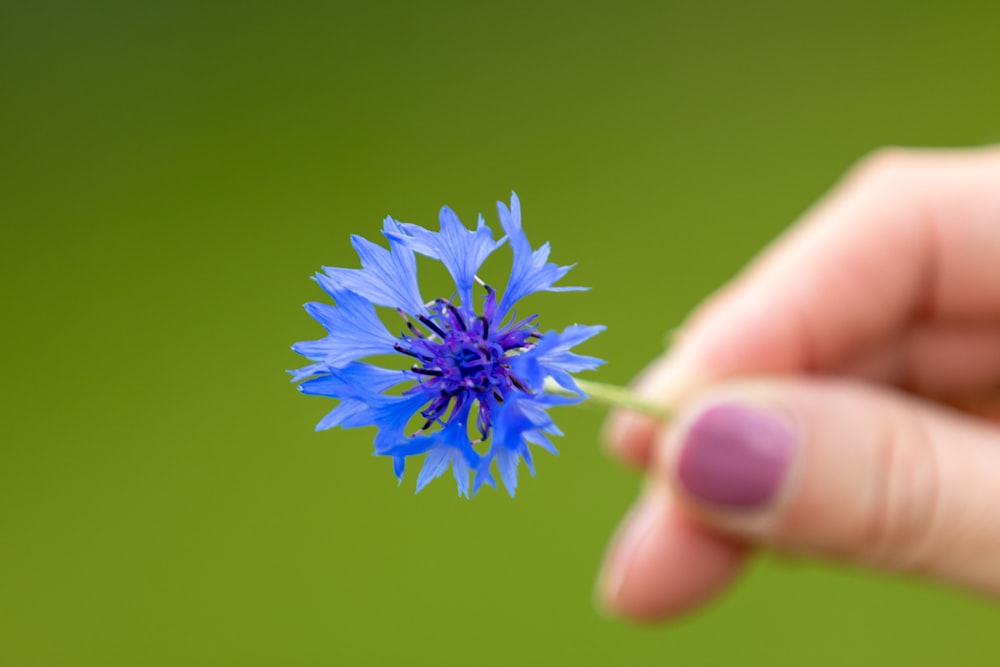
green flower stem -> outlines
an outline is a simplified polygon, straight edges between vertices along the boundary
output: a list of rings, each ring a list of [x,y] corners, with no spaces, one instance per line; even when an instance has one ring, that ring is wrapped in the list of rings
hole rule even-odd
[[[598,382],[576,379],[578,386],[593,400],[615,407],[622,407],[649,415],[658,419],[667,419],[671,416],[671,412],[667,407],[646,401],[630,390],[624,387]],[[545,392],[569,396],[576,395],[562,387],[550,377],[545,379]]]

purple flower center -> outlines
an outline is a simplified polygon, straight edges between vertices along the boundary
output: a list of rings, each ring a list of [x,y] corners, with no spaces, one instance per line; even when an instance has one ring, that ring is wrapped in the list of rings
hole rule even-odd
[[[534,346],[533,340],[541,337],[534,325],[535,315],[520,321],[498,326],[490,318],[496,313],[494,293],[489,288],[484,316],[477,316],[445,299],[435,300],[430,317],[421,315],[417,319],[427,331],[422,330],[401,310],[410,334],[402,334],[395,348],[398,352],[414,357],[417,361],[410,370],[418,376],[418,384],[405,393],[426,393],[429,403],[420,413],[426,420],[420,431],[428,430],[432,425],[464,417],[474,402],[478,401],[477,427],[483,440],[487,439],[493,426],[491,410],[505,401],[512,391],[531,393],[523,381],[513,373],[510,362],[515,355]]]

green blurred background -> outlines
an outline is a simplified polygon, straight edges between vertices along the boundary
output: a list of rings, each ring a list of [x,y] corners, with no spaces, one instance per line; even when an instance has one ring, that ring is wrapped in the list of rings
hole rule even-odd
[[[299,306],[323,296],[308,277],[322,265],[355,266],[348,234],[376,236],[383,214],[433,226],[444,202],[470,223],[479,210],[495,221],[494,200],[520,193],[531,239],[552,241],[557,262],[580,262],[571,282],[594,286],[592,292],[537,297],[546,328],[579,321],[609,325],[585,350],[610,361],[594,378],[624,382],[660,349],[661,335],[817,198],[852,161],[880,144],[963,145],[1000,141],[1000,5],[995,2],[699,3],[56,2],[4,3],[0,11],[0,280],[3,393],[0,408],[0,665],[620,665],[881,665],[996,664],[997,609],[965,595],[899,579],[816,564],[761,560],[723,601],[681,623],[642,629],[598,616],[591,604],[591,583],[607,537],[638,488],[639,478],[609,461],[598,445],[599,409],[561,410],[561,457],[538,455],[538,477],[524,479],[516,500],[488,489],[471,501],[457,499],[450,480],[413,495],[413,474],[397,489],[388,461],[371,457],[371,433],[311,430],[332,403],[298,394],[283,372],[302,363],[287,346],[321,333]]]

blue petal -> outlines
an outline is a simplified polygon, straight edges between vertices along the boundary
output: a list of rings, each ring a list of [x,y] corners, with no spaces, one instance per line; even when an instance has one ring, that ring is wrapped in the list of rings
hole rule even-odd
[[[317,431],[328,429],[364,419],[363,415],[371,408],[371,401],[378,400],[377,393],[410,379],[407,373],[403,371],[387,369],[357,362],[353,362],[341,369],[327,369],[317,376],[299,385],[299,390],[308,395],[319,395],[338,399],[342,402],[324,417],[316,426]]]
[[[529,294],[541,291],[575,291],[588,289],[581,287],[554,287],[556,283],[572,269],[574,265],[562,266],[547,262],[550,251],[549,243],[545,243],[538,250],[533,250],[521,226],[520,204],[516,194],[512,192],[510,209],[502,202],[496,202],[501,225],[509,238],[514,256],[511,274],[509,278],[500,303],[498,317],[503,318],[515,302]]]
[[[417,479],[416,492],[420,491],[429,483],[444,473],[451,464],[460,496],[469,497],[469,474],[472,469],[479,469],[481,457],[474,451],[468,437],[467,426],[470,405],[468,404],[451,416],[450,420],[441,431],[407,439],[377,453],[397,457],[408,457],[428,453]]]
[[[415,413],[428,402],[428,398],[424,393],[417,392],[413,394],[398,396],[389,396],[378,394],[371,394],[363,399],[367,406],[365,410],[343,421],[342,428],[353,428],[374,425],[379,429],[374,441],[376,454],[392,453],[393,448],[411,443],[414,439],[406,436],[405,432],[408,423]]]
[[[362,264],[362,269],[324,268],[325,272],[337,287],[348,290],[364,297],[374,304],[401,309],[410,314],[418,315],[427,313],[417,282],[416,263],[414,253],[410,248],[390,237],[390,251],[359,236],[353,235],[352,242]]]
[[[582,396],[584,395],[570,374],[586,370],[591,370],[603,364],[603,360],[570,352],[571,348],[604,330],[603,326],[572,325],[561,332],[547,332],[534,348],[523,354],[517,356],[512,362],[512,367],[517,375],[527,381],[530,387],[536,391],[541,391],[545,377],[551,376],[561,386]]]
[[[405,468],[406,457],[402,455],[393,456],[393,471],[399,483],[401,484]]]
[[[297,382],[307,377],[318,374],[318,373],[327,371],[329,367],[324,363],[314,363],[298,369],[286,371],[293,376],[292,377],[291,382]]]
[[[342,368],[329,370],[324,374],[306,381],[299,385],[300,391],[308,395],[318,395],[336,398],[362,397],[375,393],[380,393],[403,382],[411,379],[410,375],[404,371],[389,369],[358,362],[353,362]]]
[[[543,394],[531,398],[517,399],[513,405],[519,413],[518,417],[525,434],[532,433],[547,433],[559,436],[564,435],[557,426],[547,412],[547,408],[556,405],[565,405],[578,403],[581,399],[573,397],[567,397],[550,394]]]
[[[492,453],[486,456],[482,457],[479,464],[476,469],[473,481],[473,487],[472,491],[473,495],[477,494],[479,490],[484,483],[496,489],[496,482],[489,469],[492,462]]]
[[[468,498],[470,487],[469,482],[470,466],[470,457],[474,465],[478,463],[478,459],[471,447],[439,441],[429,451],[417,479],[415,493],[419,493],[426,485],[443,474],[451,464],[459,495]]]
[[[469,481],[470,467],[468,462],[465,457],[459,452],[452,454],[452,471],[458,487],[458,494],[467,498],[469,497]]]
[[[534,430],[536,431],[528,431],[524,433],[524,439],[532,444],[537,445],[541,447],[551,454],[558,456],[559,452],[547,437],[545,434],[540,431]],[[557,434],[561,436],[561,432]]]
[[[547,396],[523,398],[512,397],[497,409],[489,456],[495,458],[501,478],[509,494],[514,497],[517,487],[517,470],[519,459],[524,458],[532,475],[534,474],[534,465],[528,446],[528,442],[545,443],[549,451],[555,451],[542,432],[559,433],[557,429],[545,410]]]
[[[535,474],[535,469],[531,453],[529,447],[523,445],[519,448],[519,452],[529,470],[530,473],[533,477]]]
[[[420,226],[406,223],[387,224],[385,233],[388,238],[404,243],[414,251],[442,262],[454,279],[462,305],[471,310],[473,306],[472,293],[476,273],[485,260],[504,240],[494,241],[492,232],[480,215],[476,231],[468,230],[450,208],[444,206],[440,213],[440,232],[432,232]]]
[[[517,470],[519,459],[518,454],[506,448],[502,447],[497,450],[495,457],[501,478],[510,496],[514,498],[517,488]]]
[[[326,430],[341,425],[346,421],[364,411],[368,407],[366,403],[360,400],[354,399],[343,399],[340,404],[332,410],[316,425],[315,430],[318,431]]]
[[[379,319],[372,304],[365,298],[339,287],[328,276],[316,275],[316,281],[336,300],[336,306],[313,302],[305,304],[306,311],[328,330],[328,336],[320,340],[300,342],[292,346],[293,350],[312,360],[334,368],[343,366],[357,359],[367,356],[395,353],[393,346],[396,341]],[[308,366],[295,372],[294,381],[315,373],[315,366]]]
[[[416,485],[416,493],[419,493],[427,484],[443,474],[447,469],[451,460],[451,455],[448,447],[436,447],[430,451],[427,455],[418,477]]]

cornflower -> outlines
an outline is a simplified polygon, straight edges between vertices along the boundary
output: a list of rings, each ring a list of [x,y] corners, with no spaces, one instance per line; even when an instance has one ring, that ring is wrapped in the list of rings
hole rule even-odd
[[[461,496],[477,493],[484,483],[496,488],[493,463],[508,493],[515,495],[521,459],[534,475],[531,444],[557,454],[548,436],[563,435],[548,414],[549,407],[580,402],[588,396],[572,374],[598,367],[604,361],[570,351],[605,328],[601,326],[572,325],[561,331],[539,331],[536,314],[518,318],[513,307],[526,296],[541,291],[559,292],[585,289],[556,285],[572,267],[549,263],[549,243],[533,249],[522,228],[519,199],[512,193],[510,206],[497,202],[500,224],[506,236],[496,240],[480,214],[476,229],[467,229],[451,209],[442,207],[438,232],[387,217],[382,227],[389,249],[355,235],[351,238],[362,268],[326,268],[314,278],[335,303],[307,302],[306,311],[327,329],[323,339],[298,343],[291,348],[313,362],[291,374],[303,393],[334,398],[340,403],[317,424],[317,430],[376,426],[375,454],[392,458],[394,473],[401,483],[408,459],[425,457],[416,482],[416,492],[451,468]],[[441,262],[453,278],[456,290],[450,297],[425,300],[418,285],[416,254]],[[478,276],[485,260],[506,242],[513,253],[511,272],[501,293]],[[401,318],[400,333],[392,334],[377,314],[376,306],[395,310]],[[361,360],[388,355],[407,360],[404,368],[382,367]]]

